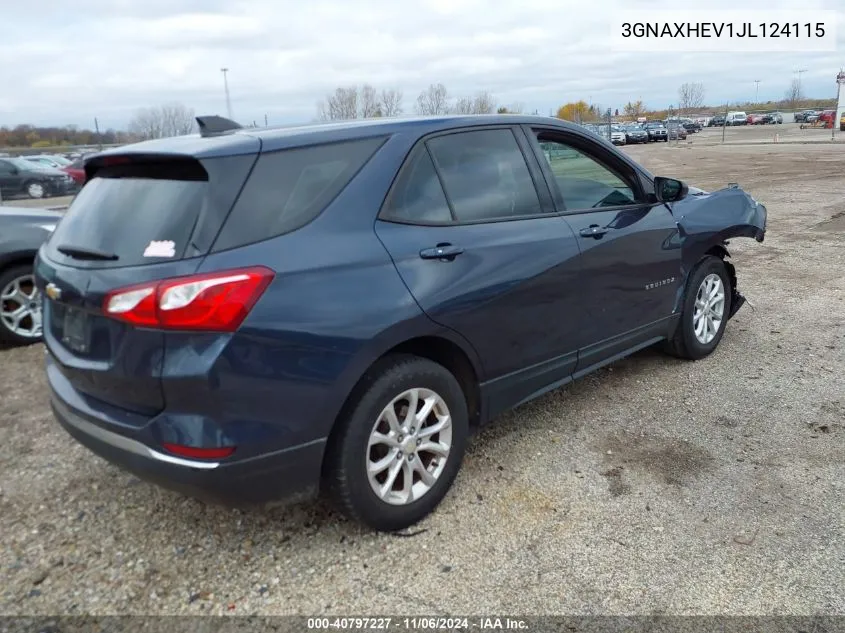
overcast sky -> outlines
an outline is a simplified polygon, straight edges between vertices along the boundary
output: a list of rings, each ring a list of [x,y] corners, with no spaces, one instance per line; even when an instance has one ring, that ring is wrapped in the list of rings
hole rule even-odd
[[[641,9],[643,19],[669,18],[666,7],[691,6],[659,0],[509,0],[57,0],[38,0],[37,4],[0,0],[0,60],[0,126],[22,123],[92,126],[95,115],[103,127],[124,128],[137,108],[178,100],[202,114],[226,114],[221,67],[228,67],[234,117],[243,123],[262,122],[266,113],[271,124],[305,121],[315,118],[317,101],[336,86],[368,82],[377,87],[403,90],[405,113],[412,113],[417,94],[431,82],[442,82],[454,98],[489,89],[500,104],[520,103],[545,115],[565,102],[581,98],[619,109],[627,101],[642,98],[648,106],[663,107],[677,101],[677,87],[686,80],[704,83],[707,103],[752,99],[758,78],[760,99],[781,99],[797,68],[807,69],[801,80],[807,96],[835,97],[835,74],[845,62],[845,2],[841,0],[741,0],[701,2],[703,19],[719,20],[720,9],[759,9],[761,18],[774,8],[801,9],[809,22],[815,7],[840,11],[837,53],[683,54],[615,52],[609,47],[614,9]]]

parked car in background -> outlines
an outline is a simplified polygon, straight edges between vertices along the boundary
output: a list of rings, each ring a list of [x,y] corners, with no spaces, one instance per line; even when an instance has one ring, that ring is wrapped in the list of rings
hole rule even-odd
[[[18,208],[0,205],[0,342],[8,344],[25,344],[40,341],[42,333],[41,298],[36,286],[33,271],[33,263],[38,249],[53,231],[62,216],[60,212],[34,208]]]
[[[710,119],[708,123],[708,127],[721,127],[725,126],[726,122],[726,117],[723,115],[716,115]]]
[[[840,131],[845,131],[845,112],[840,118],[839,125],[840,123]]]
[[[686,130],[681,123],[674,121],[669,121],[666,125],[668,140],[686,140],[688,135]]]
[[[668,141],[668,135],[667,130],[663,123],[658,121],[653,121],[645,124],[644,128],[648,132],[649,141],[655,142],[660,141]]]
[[[611,126],[611,136],[610,141],[615,145],[626,145],[626,135],[624,131],[618,126]]]
[[[783,118],[782,114],[778,112],[773,112],[775,113],[770,113],[766,115],[766,122],[772,124],[783,124]]]
[[[734,112],[729,112],[726,121],[726,125],[733,126],[739,126],[748,124],[748,116],[745,112],[741,111]]]
[[[689,133],[696,133],[702,130],[702,126],[698,121],[687,120],[689,121],[682,121],[682,125],[685,130]]]
[[[31,198],[42,198],[52,196],[66,195],[73,190],[74,182],[71,176],[59,170],[19,158],[1,158],[0,163],[0,196],[6,199],[19,195],[25,195]]]
[[[57,169],[61,169],[70,165],[72,161],[62,156],[54,155],[33,155],[21,157],[25,160]]]
[[[85,180],[84,159],[81,158],[74,161],[62,170],[72,178],[77,188],[82,186]]]
[[[43,312],[47,386],[56,419],[74,438],[96,453],[139,476],[190,494],[240,504],[309,498],[322,489],[344,513],[378,530],[401,530],[431,513],[448,492],[460,467],[470,432],[508,410],[649,345],[660,343],[674,356],[699,360],[717,349],[728,322],[744,303],[724,240],[742,237],[765,239],[767,209],[738,187],[705,194],[676,179],[655,177],[624,153],[577,126],[553,118],[491,115],[388,119],[280,129],[245,129],[218,117],[198,117],[201,136],[163,139],[109,150],[88,161],[89,180],[36,258],[37,287],[45,293]]]
[[[631,144],[648,143],[649,139],[648,133],[642,126],[635,124],[631,124],[623,127],[626,137],[626,143]]]
[[[819,114],[818,120],[824,124],[829,127],[833,127],[834,122],[836,114],[836,110],[824,110]]]
[[[760,114],[749,114],[746,120],[748,125],[760,125],[765,124],[764,115]]]
[[[805,111],[798,112],[793,115],[795,122],[808,122],[807,119],[808,116],[817,114],[815,110],[803,110]]]
[[[72,161],[62,156],[48,155],[41,155],[37,156],[25,156],[24,159],[32,163],[57,169],[69,175],[77,187],[73,187],[71,192],[76,189],[84,182],[84,170],[80,166],[80,161]]]

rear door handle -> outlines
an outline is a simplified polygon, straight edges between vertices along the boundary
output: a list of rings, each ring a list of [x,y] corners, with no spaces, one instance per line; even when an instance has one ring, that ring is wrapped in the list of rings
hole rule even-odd
[[[456,257],[464,252],[464,249],[453,245],[449,243],[441,243],[434,247],[421,250],[419,254],[422,259],[439,259],[452,260]]]
[[[592,237],[597,239],[601,237],[608,232],[607,228],[598,226],[594,224],[582,229],[579,232],[582,237]]]

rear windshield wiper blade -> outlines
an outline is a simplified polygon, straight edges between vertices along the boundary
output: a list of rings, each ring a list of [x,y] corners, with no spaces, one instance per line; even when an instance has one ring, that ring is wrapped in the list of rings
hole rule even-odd
[[[56,247],[58,251],[68,256],[76,259],[114,261],[119,259],[118,255],[95,249],[71,245],[60,245]]]

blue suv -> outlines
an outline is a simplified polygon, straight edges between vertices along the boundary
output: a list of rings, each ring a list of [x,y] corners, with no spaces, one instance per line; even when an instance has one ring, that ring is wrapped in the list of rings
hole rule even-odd
[[[200,135],[144,142],[103,152],[86,162],[86,183],[36,259],[36,282],[44,295],[43,320],[52,408],[59,423],[83,445],[138,476],[188,494],[238,504],[303,500],[324,491],[349,515],[379,530],[402,530],[436,508],[456,478],[470,432],[503,412],[646,346],[660,343],[674,355],[695,360],[715,350],[727,322],[744,302],[726,247],[728,237],[764,238],[767,210],[737,186],[709,194],[671,178],[656,178],[601,138],[554,118],[504,115],[371,120],[275,129],[245,129],[221,117],[199,117]]]

